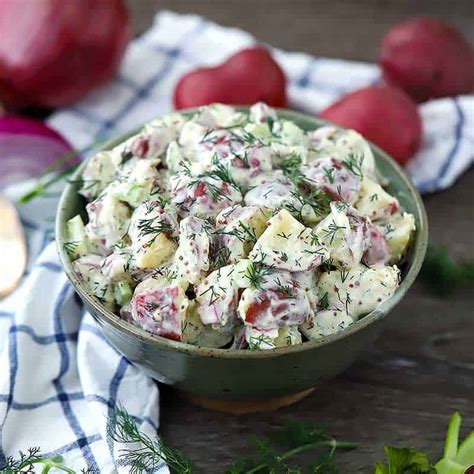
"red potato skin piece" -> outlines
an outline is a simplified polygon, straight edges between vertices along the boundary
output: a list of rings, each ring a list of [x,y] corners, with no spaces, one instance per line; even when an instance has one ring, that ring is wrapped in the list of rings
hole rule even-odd
[[[0,30],[2,37],[0,44],[0,96],[5,104],[12,109],[19,108],[30,105],[56,108],[75,102],[89,92],[111,78],[117,69],[130,38],[131,32],[128,12],[122,0],[83,0],[79,1],[47,0],[22,1],[0,0]]]
[[[385,81],[403,89],[415,100],[421,102],[434,98],[467,94],[474,90],[474,49],[454,27],[439,20],[428,18],[416,18],[401,23],[393,27],[383,38],[379,60]]]
[[[422,136],[422,123],[415,103],[401,90],[391,86],[382,85],[363,88],[346,95],[321,112],[319,116],[323,119],[345,128],[354,129],[383,149],[402,165],[406,164],[419,149]]]
[[[283,71],[266,49],[259,47],[243,49],[229,58],[223,63],[214,67],[201,68],[190,72],[181,78],[174,91],[174,104],[176,109],[181,109],[206,105],[217,102],[232,105],[251,105],[261,100],[270,106],[283,107],[287,106],[286,87],[286,78]]]

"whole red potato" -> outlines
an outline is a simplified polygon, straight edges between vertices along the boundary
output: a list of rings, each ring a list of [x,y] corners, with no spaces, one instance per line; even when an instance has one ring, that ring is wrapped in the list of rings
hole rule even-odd
[[[130,37],[130,25],[128,12],[122,0],[0,0],[0,97],[7,107],[18,108],[25,106],[61,107],[77,100],[112,77],[118,67]]]
[[[395,26],[387,33],[382,42],[379,62],[383,72],[383,76],[386,81],[403,89],[417,101],[424,101],[433,98],[458,95],[471,92],[474,88],[474,49],[454,27],[439,20],[427,18],[416,18],[401,23]]]
[[[201,68],[190,72],[180,79],[174,91],[174,103],[176,109],[180,109],[205,105],[216,102],[232,105],[250,105],[261,100],[271,106],[280,107],[285,107],[287,103],[286,96],[286,78],[283,71],[267,50],[261,47],[255,47],[242,50],[230,57],[223,63],[214,67]]]
[[[422,125],[416,104],[399,88],[383,85],[363,88],[346,95],[320,113],[320,117],[339,126],[356,130],[366,138],[382,148],[402,165],[406,164],[419,148],[422,135]]]

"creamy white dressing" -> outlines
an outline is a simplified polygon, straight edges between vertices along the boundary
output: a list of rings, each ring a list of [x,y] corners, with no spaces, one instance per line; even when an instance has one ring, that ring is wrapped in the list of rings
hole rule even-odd
[[[78,215],[69,226],[69,248],[77,273],[102,302],[133,323],[155,334],[196,345],[260,350],[296,344],[339,332],[392,296],[400,282],[397,264],[406,252],[415,227],[413,216],[402,211],[399,202],[381,186],[370,146],[358,133],[327,126],[306,132],[289,120],[280,120],[275,111],[260,102],[251,107],[248,114],[218,103],[204,108],[193,115],[170,114],[145,126],[138,134],[112,150],[99,153],[89,161],[83,173],[83,185],[80,192],[87,200],[88,223],[84,226]]]

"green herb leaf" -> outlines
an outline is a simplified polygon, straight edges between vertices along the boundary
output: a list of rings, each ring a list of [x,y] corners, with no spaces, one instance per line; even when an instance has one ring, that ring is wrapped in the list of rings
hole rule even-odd
[[[388,446],[385,446],[384,451],[385,451],[388,462],[387,464],[378,464],[375,468],[375,474],[436,474],[434,466],[430,463],[426,453],[413,448],[400,448]]]
[[[169,447],[158,437],[152,439],[148,436],[140,431],[135,422],[122,406],[115,408],[114,417],[114,423],[112,423],[109,434],[114,441],[125,444],[129,444],[130,448],[125,447],[120,450],[120,458],[125,465],[129,466],[131,474],[137,474],[145,472],[150,472],[162,463],[166,463],[171,471],[177,474],[189,474],[193,471],[189,460],[178,450]]]
[[[474,259],[459,263],[454,262],[449,256],[447,248],[439,245],[429,244],[424,263],[421,272],[421,278],[428,284],[435,294],[448,295],[452,293],[456,288],[464,286],[469,286],[474,284]]]
[[[334,454],[337,449],[353,449],[357,447],[355,443],[336,440],[327,434],[324,428],[305,422],[291,420],[286,422],[281,430],[272,434],[266,438],[252,437],[251,442],[254,446],[255,454],[235,462],[226,470],[226,474],[242,474],[297,473],[303,472],[301,466],[288,464],[289,460],[295,458],[302,453],[310,451],[313,453],[313,462],[311,466],[311,473],[336,473],[337,469],[334,463]]]

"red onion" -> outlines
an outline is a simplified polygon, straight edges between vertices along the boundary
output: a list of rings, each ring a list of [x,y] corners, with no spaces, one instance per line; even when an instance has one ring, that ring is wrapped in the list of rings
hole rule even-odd
[[[22,107],[28,105],[50,107],[60,107],[75,101],[110,78],[115,72],[119,64],[130,36],[129,16],[122,0],[0,0],[0,97],[8,107]]]
[[[72,153],[73,149],[61,135],[40,121],[20,117],[9,116],[0,118],[0,189],[6,185],[43,174],[49,165],[57,164],[54,170],[62,170],[78,160]],[[67,158],[64,163],[60,163],[62,158]]]

